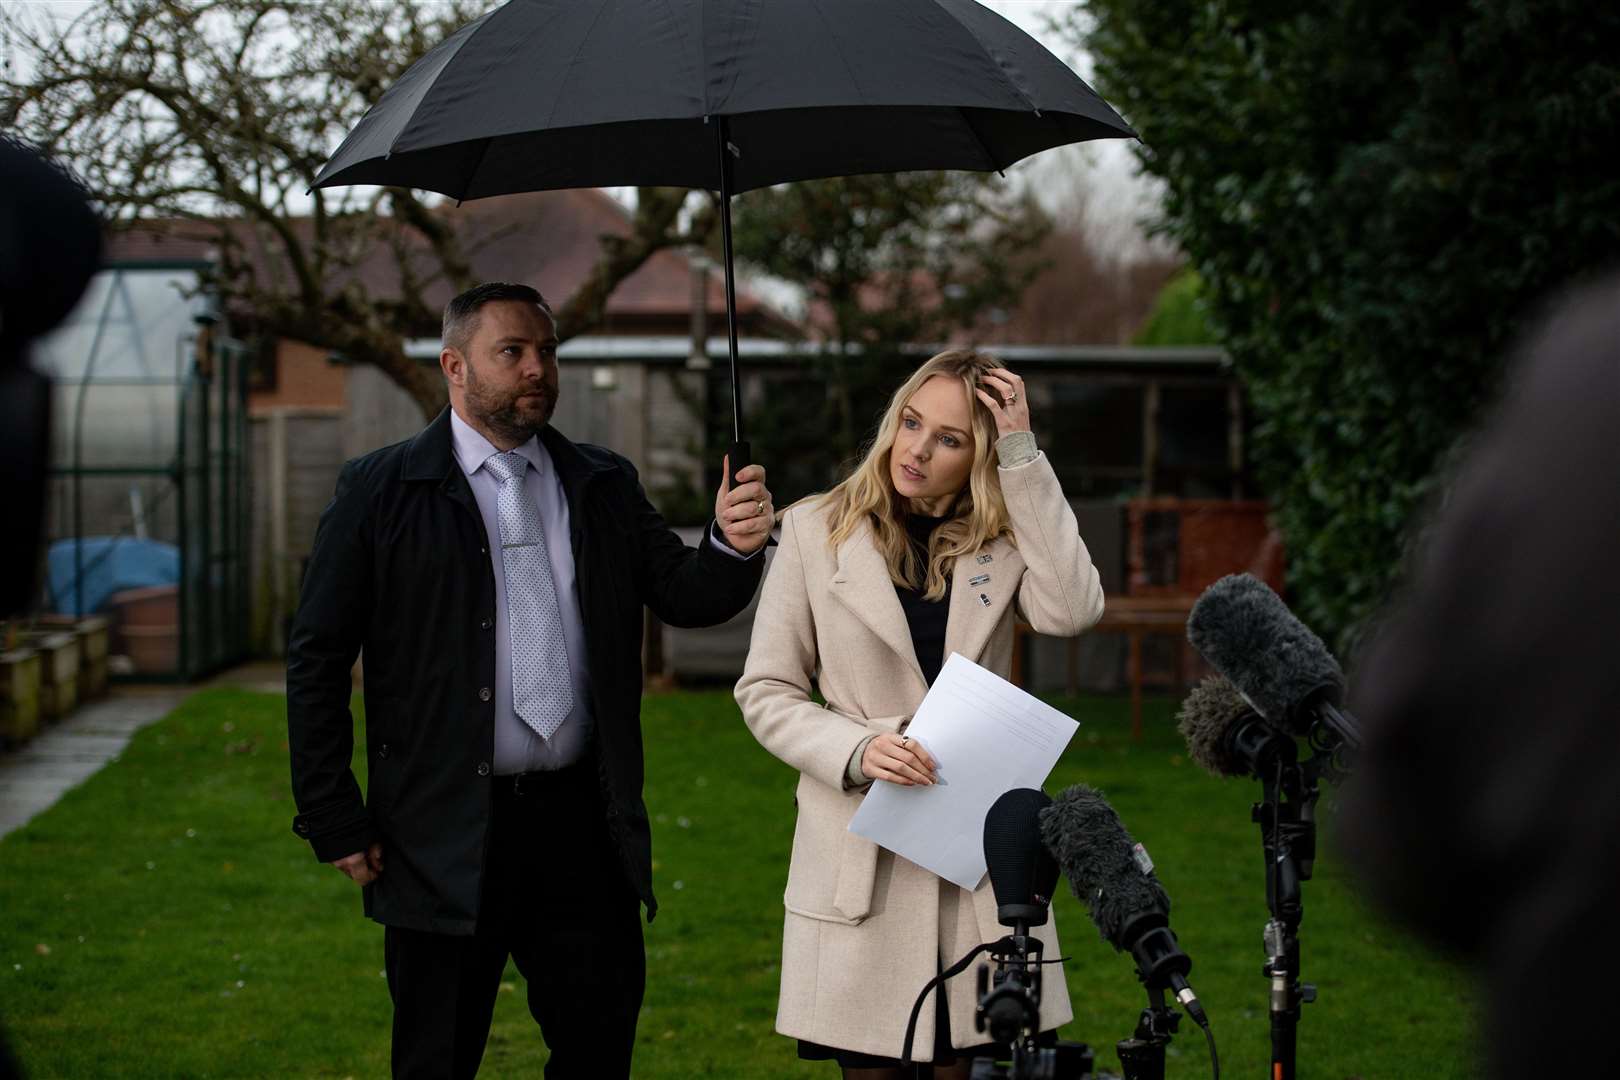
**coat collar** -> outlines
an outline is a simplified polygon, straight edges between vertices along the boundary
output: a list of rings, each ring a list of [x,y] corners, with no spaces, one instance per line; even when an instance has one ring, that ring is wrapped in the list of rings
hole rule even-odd
[[[977,663],[993,631],[1015,597],[1021,566],[1015,547],[1004,538],[992,541],[981,552],[958,557],[954,566],[944,654],[946,659],[954,651]],[[869,523],[864,523],[838,547],[836,569],[830,581],[831,593],[897,655],[916,676],[919,685],[926,685],[916,655],[908,623],[883,557],[875,543]],[[986,575],[989,580],[971,584]]]
[[[403,465],[403,478],[407,481],[435,482],[445,495],[471,512],[481,533],[484,528],[471,487],[454,453],[451,420],[452,411],[447,405],[436,418],[408,444]],[[583,551],[588,489],[594,477],[615,469],[613,457],[596,447],[581,448],[548,425],[539,432],[539,441],[549,455],[561,483],[569,510],[570,538],[578,569]]]
[[[403,466],[403,478],[408,481],[443,481],[461,470],[454,456],[451,426],[451,409],[447,406],[408,445]],[[613,469],[610,463],[586,456],[579,447],[548,425],[539,434],[539,440],[550,456],[571,502],[593,476]]]

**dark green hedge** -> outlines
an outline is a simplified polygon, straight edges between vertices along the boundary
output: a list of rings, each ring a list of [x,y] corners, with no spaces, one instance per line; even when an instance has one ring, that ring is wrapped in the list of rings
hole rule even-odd
[[[1257,0],[1089,0],[1067,25],[1096,57],[1099,89],[1140,131],[1144,167],[1167,184],[1162,228],[1182,246],[1202,280],[1209,316],[1245,381],[1256,417],[1255,460],[1288,542],[1291,598],[1303,619],[1340,644],[1383,599],[1401,560],[1404,538],[1451,448],[1491,398],[1508,346],[1550,293],[1620,258],[1620,173],[1612,163],[1620,136],[1620,4],[1442,0],[1412,5],[1373,0],[1268,3]]]

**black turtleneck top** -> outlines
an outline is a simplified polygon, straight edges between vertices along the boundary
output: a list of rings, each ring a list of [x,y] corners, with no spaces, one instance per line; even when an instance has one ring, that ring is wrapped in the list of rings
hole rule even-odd
[[[924,589],[910,589],[899,585],[895,587],[910,630],[915,653],[927,683],[931,686],[942,667],[952,579],[947,574],[945,594],[940,600],[930,601],[923,598]],[[905,524],[911,542],[926,567],[930,536],[936,527],[945,522],[945,518],[911,514]]]

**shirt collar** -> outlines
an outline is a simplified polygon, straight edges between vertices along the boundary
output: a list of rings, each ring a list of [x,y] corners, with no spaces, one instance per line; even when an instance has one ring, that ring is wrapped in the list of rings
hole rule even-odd
[[[452,407],[451,412],[451,432],[453,449],[458,462],[464,473],[470,477],[491,457],[501,452],[480,433],[464,421]],[[541,476],[547,472],[548,457],[543,451],[536,436],[532,436],[513,450],[524,456]]]

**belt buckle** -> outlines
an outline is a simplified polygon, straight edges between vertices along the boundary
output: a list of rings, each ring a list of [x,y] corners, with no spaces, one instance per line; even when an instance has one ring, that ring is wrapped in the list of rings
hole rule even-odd
[[[517,796],[522,796],[524,792],[523,778],[529,774],[526,773],[513,774],[512,781],[512,793]]]

